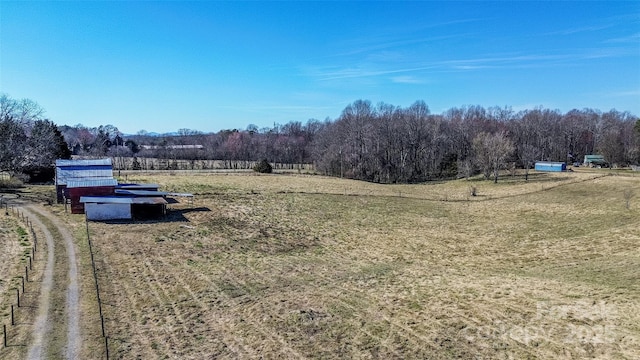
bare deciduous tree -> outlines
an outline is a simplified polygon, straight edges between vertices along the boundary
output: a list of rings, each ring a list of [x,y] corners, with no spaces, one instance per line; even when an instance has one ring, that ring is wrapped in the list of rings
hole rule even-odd
[[[473,147],[477,164],[480,166],[486,179],[489,179],[493,173],[494,182],[497,183],[500,169],[502,169],[507,158],[513,153],[514,147],[510,139],[502,132],[494,134],[486,133],[483,132],[477,135],[473,142]]]
[[[540,156],[540,152],[538,148],[533,145],[529,144],[525,144],[520,146],[517,151],[523,166],[525,170],[525,181],[528,181],[529,170],[534,163]]]

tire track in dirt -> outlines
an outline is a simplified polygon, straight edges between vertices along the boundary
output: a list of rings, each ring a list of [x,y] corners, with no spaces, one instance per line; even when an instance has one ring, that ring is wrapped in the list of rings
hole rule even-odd
[[[282,350],[288,353],[296,359],[303,359],[307,358],[294,349],[284,338],[272,331],[272,329],[267,328],[255,321],[251,321],[250,319],[245,319],[246,322],[251,325],[252,329],[256,331],[266,339],[271,339],[280,345]],[[198,272],[194,272],[193,275],[205,283],[209,284],[210,287],[216,289],[217,292],[223,296],[231,303],[236,306],[240,305],[238,301],[227,294],[213,281],[205,275]],[[236,343],[241,346],[242,346],[245,351],[250,351],[255,354],[257,352],[251,347],[244,343],[239,343],[238,339],[236,339]],[[235,277],[231,277],[239,284],[241,284],[240,280]],[[193,298],[197,302],[202,302],[194,296]],[[247,285],[241,285],[243,288],[248,289]],[[187,285],[182,282],[184,288]]]
[[[397,336],[402,334],[404,339],[412,343],[417,346],[421,346],[430,343],[429,339],[410,328],[394,320],[389,316],[381,311],[375,311],[368,309],[360,310],[349,302],[343,299],[343,296],[347,295],[346,297],[361,303],[369,301],[365,300],[370,297],[380,302],[380,298],[371,295],[361,290],[349,288],[336,284],[334,280],[322,274],[317,274],[318,278],[322,279],[326,284],[333,284],[335,285],[327,285],[328,289],[337,290],[334,292],[341,295],[332,297],[332,300],[351,310],[356,317],[367,322],[371,319],[381,318],[388,323],[391,328],[395,328]],[[363,327],[360,331],[373,339],[377,340],[380,345],[401,358],[403,357],[396,349],[386,344],[386,341],[382,337],[374,335]],[[264,281],[269,281],[264,276],[249,268],[255,278],[259,278]],[[295,265],[292,262],[282,259],[277,263],[291,266]],[[342,257],[342,261],[348,261],[347,257]],[[364,313],[367,317],[363,316]]]
[[[64,351],[64,355],[66,359],[77,359],[81,348],[82,338],[80,332],[79,322],[80,316],[80,300],[78,280],[78,268],[74,243],[72,235],[60,220],[48,212],[33,205],[28,205],[24,209],[28,212],[42,217],[46,219],[53,225],[60,236],[66,251],[67,257],[66,257],[68,269],[65,308],[67,318],[66,345]],[[32,216],[36,224],[45,232],[48,243],[51,241],[51,248],[50,258],[53,258],[53,243],[54,239],[49,230],[36,216]],[[42,346],[36,346],[29,350],[29,359],[40,359],[44,354]],[[40,328],[36,327],[34,330],[34,339],[40,339],[48,333],[50,328]],[[51,284],[49,284],[49,289],[43,289],[42,296],[46,299],[47,305],[46,304],[47,311],[49,306],[49,295],[51,291]],[[52,269],[51,274],[53,274],[53,260],[51,263]],[[42,344],[42,339],[38,342]],[[34,341],[34,345],[38,343]],[[44,321],[46,324],[46,317]]]
[[[150,280],[144,282],[145,286],[151,291],[158,304],[164,304],[170,308],[164,307],[161,310],[166,313],[165,322],[167,318],[175,320],[175,325],[181,327],[183,331],[187,331],[183,315],[169,296],[159,280],[154,270],[151,270],[147,260],[143,260],[141,274],[144,278]],[[169,323],[161,328],[167,337],[165,344],[167,348],[167,355],[176,357],[175,350],[180,342],[172,328],[169,327],[171,326]]]
[[[225,344],[237,355],[241,355],[248,358],[259,358],[259,353],[253,348],[240,339],[229,336],[224,336]],[[207,313],[211,309],[208,305],[192,291],[188,284],[186,284],[182,278],[174,275],[175,282],[184,289],[185,289],[194,302],[196,302],[203,313]],[[229,323],[230,319],[224,318],[216,318],[216,323],[220,325],[224,329],[223,334],[234,334],[227,324]],[[211,284],[211,286],[216,288],[219,293],[229,299],[224,293],[207,278],[206,282]],[[157,259],[165,268],[169,268],[172,266],[162,259]],[[192,276],[199,277],[199,276],[191,274]]]
[[[159,312],[155,314],[165,319],[177,318],[182,329],[188,332],[187,321],[182,314],[180,319],[175,312],[175,305],[164,288],[158,289],[156,284],[168,279],[159,279],[156,271],[150,268],[152,264],[147,261],[136,262],[137,266],[129,266],[127,272],[129,280],[122,281],[119,285],[118,289],[125,297],[126,308],[130,309],[134,318],[138,320],[138,325],[143,319],[145,323],[153,318],[149,313],[138,310],[140,303],[141,298],[147,308],[152,307]],[[158,328],[150,334],[151,326],[131,326],[131,338],[135,338],[139,346],[146,348],[142,353],[155,353],[156,357],[177,358],[181,356],[189,357],[177,353],[175,334],[168,328],[169,324],[162,325],[155,323]],[[250,353],[231,344],[226,342],[235,355],[244,358],[259,358],[259,354],[255,352]],[[108,272],[117,272],[107,259],[101,260]],[[143,286],[129,286],[139,282],[139,278],[146,279]],[[161,333],[168,337],[166,341],[155,341]],[[141,356],[136,353],[130,351],[129,356]],[[215,319],[220,323],[224,319]],[[160,292],[162,289],[163,296]]]
[[[137,300],[143,297],[139,290],[132,288],[128,285],[131,282],[125,281],[120,282],[119,290],[123,292],[126,298],[124,307],[130,310],[133,314],[133,318],[137,320],[130,329],[132,338],[138,339],[139,344],[152,353],[152,346],[148,336],[144,332],[144,327],[139,325],[144,322],[145,316],[139,309],[139,304]],[[105,270],[113,274],[116,271],[110,270],[113,268],[106,259],[102,259]],[[135,272],[133,268],[130,268],[128,273],[131,277],[135,277]],[[135,356],[132,352],[130,355]],[[123,338],[118,340],[123,341]]]
[[[28,350],[27,359],[32,360],[36,360],[41,359],[46,352],[46,335],[50,329],[50,325],[48,320],[49,314],[49,310],[50,294],[53,283],[54,259],[54,242],[53,237],[46,226],[42,223],[38,217],[33,215],[28,209],[22,209],[29,217],[34,224],[43,232],[47,247],[47,254],[46,263],[42,279],[40,297],[38,307],[37,314],[33,328],[33,332],[32,343]]]

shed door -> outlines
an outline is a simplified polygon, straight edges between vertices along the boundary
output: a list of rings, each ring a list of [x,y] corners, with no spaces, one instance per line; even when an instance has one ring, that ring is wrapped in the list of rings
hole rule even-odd
[[[85,212],[88,220],[107,220],[128,219],[132,219],[131,212],[131,208],[130,204],[106,204],[87,203],[85,206]]]

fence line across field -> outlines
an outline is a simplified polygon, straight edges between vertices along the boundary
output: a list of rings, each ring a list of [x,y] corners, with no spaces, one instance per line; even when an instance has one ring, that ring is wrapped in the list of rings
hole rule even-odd
[[[33,244],[31,248],[30,255],[26,257],[29,259],[28,264],[25,265],[24,275],[19,276],[21,282],[21,286],[15,288],[16,294],[16,304],[10,304],[10,325],[15,327],[16,323],[17,309],[24,308],[24,303],[21,304],[21,296],[20,287],[22,290],[22,297],[26,292],[25,284],[29,284],[29,272],[33,270],[33,264],[36,260],[35,253],[36,255],[37,237],[35,232],[33,229],[33,223],[28,216],[11,206],[11,215],[17,215],[18,220],[22,220],[27,225],[27,229],[29,229],[33,240]],[[3,323],[3,348],[7,348],[9,346],[8,341],[8,334],[7,325]],[[7,201],[0,195],[0,209],[4,204],[5,208],[5,215],[9,217],[9,206]]]

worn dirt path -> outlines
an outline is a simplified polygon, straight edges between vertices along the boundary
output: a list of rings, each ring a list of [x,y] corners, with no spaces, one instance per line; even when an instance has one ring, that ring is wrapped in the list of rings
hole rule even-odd
[[[50,295],[53,282],[54,260],[54,242],[53,237],[46,226],[41,222],[39,218],[35,216],[27,209],[23,209],[35,226],[44,234],[47,248],[47,252],[45,269],[43,274],[37,315],[35,321],[33,331],[32,342],[29,348],[27,358],[30,359],[41,359],[46,353],[46,335],[50,329],[50,324],[48,320],[49,316],[49,311]]]
[[[30,217],[35,225],[41,229],[45,236],[48,248],[47,261],[43,278],[38,314],[33,329],[33,341],[29,349],[27,359],[36,360],[46,358],[47,352],[47,335],[51,332],[52,326],[49,315],[51,306],[51,291],[64,291],[64,289],[52,289],[55,258],[54,247],[54,241],[62,241],[67,255],[65,264],[68,269],[65,307],[66,319],[66,344],[63,352],[66,359],[78,359],[82,339],[79,325],[80,311],[78,277],[78,268],[75,248],[72,235],[60,220],[39,206],[33,205],[27,205],[22,208]],[[53,232],[59,235],[58,239],[53,236],[51,230],[38,217],[46,218],[54,227]],[[58,327],[62,324],[54,324]]]

